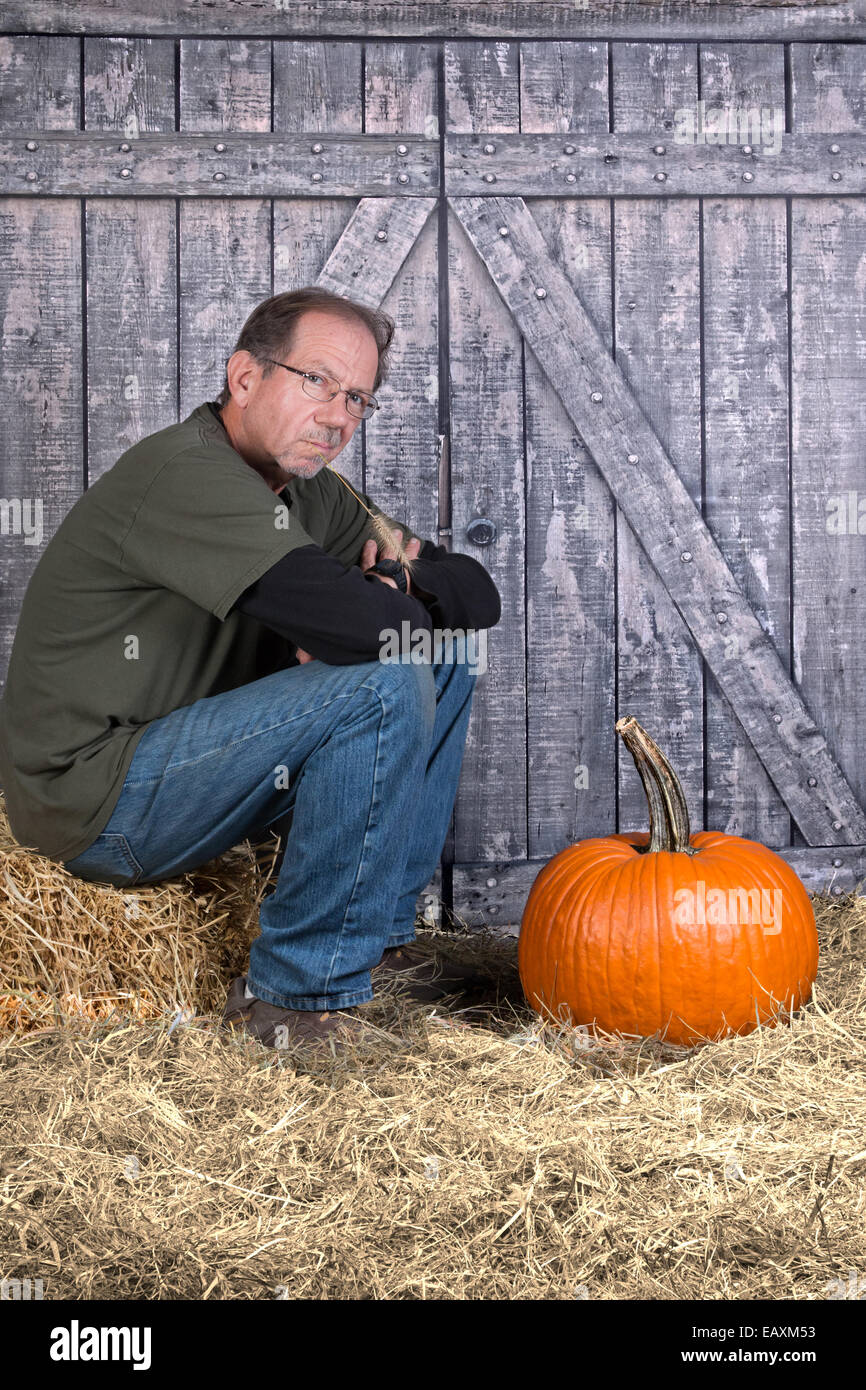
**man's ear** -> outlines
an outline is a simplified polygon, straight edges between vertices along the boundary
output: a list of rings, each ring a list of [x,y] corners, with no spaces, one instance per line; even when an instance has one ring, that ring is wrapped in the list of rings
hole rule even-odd
[[[246,350],[238,350],[232,354],[228,360],[226,370],[232,399],[241,408],[245,408],[249,398],[249,388],[258,370],[258,365],[250,353]]]

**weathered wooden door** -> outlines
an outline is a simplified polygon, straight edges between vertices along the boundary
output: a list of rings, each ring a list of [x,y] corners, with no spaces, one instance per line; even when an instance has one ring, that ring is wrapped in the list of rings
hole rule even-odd
[[[616,750],[615,717],[634,713],[663,746],[685,781],[694,821],[766,841],[788,857],[812,888],[843,891],[866,874],[866,774],[864,770],[866,498],[861,439],[866,418],[864,72],[855,26],[804,32],[776,11],[750,17],[751,40],[690,8],[689,24],[605,35],[597,7],[571,19],[573,38],[448,39],[429,26],[412,40],[367,35],[327,40],[293,36],[260,11],[246,39],[195,36],[167,38],[164,20],[128,19],[125,37],[66,33],[0,37],[0,291],[3,301],[3,637],[7,659],[22,594],[39,552],[77,496],[133,442],[216,396],[239,324],[267,294],[315,282],[382,306],[397,319],[394,364],[379,417],[357,433],[339,467],[391,513],[485,562],[503,594],[503,619],[489,635],[441,887],[467,921],[516,922],[539,865],[571,840],[645,822],[639,780]]]

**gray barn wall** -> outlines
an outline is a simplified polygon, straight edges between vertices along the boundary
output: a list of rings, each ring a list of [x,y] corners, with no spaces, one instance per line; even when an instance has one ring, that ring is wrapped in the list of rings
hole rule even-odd
[[[753,39],[738,25],[689,37],[691,18],[660,32],[571,38],[416,35],[399,39],[368,32],[322,40],[261,27],[247,37],[162,32],[159,6],[150,34],[116,7],[111,33],[0,34],[0,303],[3,309],[0,418],[2,497],[42,501],[44,545],[79,494],[131,444],[219,393],[226,358],[246,313],[266,295],[316,281],[335,250],[350,286],[352,246],[362,287],[398,320],[393,369],[376,423],[357,433],[339,467],[391,514],[487,564],[503,596],[503,620],[489,632],[441,886],[466,921],[515,922],[540,864],[576,838],[646,826],[641,785],[613,730],[616,717],[633,713],[664,748],[686,787],[694,828],[717,828],[780,848],[814,890],[846,891],[866,875],[864,835],[805,836],[746,733],[576,426],[439,185],[439,157],[451,136],[482,136],[495,148],[479,160],[525,200],[550,255],[587,311],[861,806],[866,805],[866,467],[866,235],[861,156],[852,153],[840,188],[832,180],[831,135],[864,135],[866,67],[853,16],[825,42],[784,24]],[[768,193],[720,182],[712,167],[689,172],[682,193],[659,187],[653,143],[674,141],[674,113],[698,104],[779,112],[789,135],[821,137],[795,157],[758,150]],[[643,143],[646,157],[617,192],[599,158],[584,195],[502,137],[545,134],[573,144],[578,180],[584,151],[611,133]],[[42,547],[7,529],[0,539],[0,676],[4,676],[21,599]],[[139,136],[207,133],[196,169],[168,155],[142,180]],[[416,137],[402,166],[390,147],[384,173],[366,162],[369,136]],[[249,176],[248,143],[303,136]],[[51,149],[61,132],[112,136],[107,143]],[[347,137],[324,165],[311,152],[316,135]],[[495,522],[495,541],[475,545],[467,529],[480,516]],[[379,207],[388,238],[366,251]],[[340,241],[358,207],[365,237]],[[410,169],[411,190],[396,182],[397,167]]]

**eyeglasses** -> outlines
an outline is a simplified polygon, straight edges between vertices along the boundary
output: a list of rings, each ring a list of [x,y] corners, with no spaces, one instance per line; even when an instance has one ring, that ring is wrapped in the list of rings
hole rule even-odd
[[[340,387],[340,383],[319,373],[300,370],[272,359],[264,359],[300,376],[302,389],[309,397],[321,401],[330,401],[342,391],[346,395],[346,410],[354,417],[360,419],[369,419],[380,406],[374,397],[364,392]]]

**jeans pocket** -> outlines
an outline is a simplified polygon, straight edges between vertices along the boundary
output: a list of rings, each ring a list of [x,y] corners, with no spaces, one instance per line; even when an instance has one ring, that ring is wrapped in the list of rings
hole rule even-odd
[[[84,880],[106,882],[115,887],[124,888],[136,885],[143,873],[143,869],[134,855],[124,834],[102,832],[89,847],[73,860],[64,863],[64,868]]]

